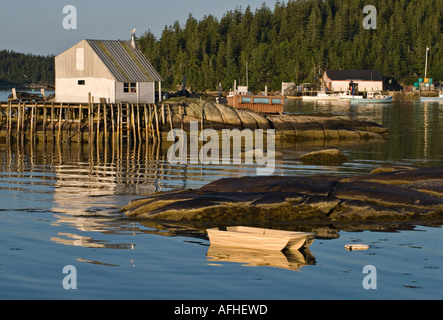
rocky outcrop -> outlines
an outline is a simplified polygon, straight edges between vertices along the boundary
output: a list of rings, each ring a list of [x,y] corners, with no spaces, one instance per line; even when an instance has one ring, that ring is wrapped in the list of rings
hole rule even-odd
[[[269,177],[260,177],[224,178],[211,183],[197,190],[161,193],[131,202],[122,210],[129,216],[142,219],[177,221],[205,221],[213,223],[270,222],[319,221],[350,221],[354,222],[383,221],[391,222],[400,221],[443,221],[443,167],[421,168],[401,166],[397,167],[382,168],[373,173],[350,178],[341,178],[330,176],[296,177],[273,176]]]
[[[324,165],[339,165],[344,162],[348,161],[348,158],[340,151],[336,149],[327,149],[325,150],[315,151],[305,154],[300,157],[300,161],[305,164]]]
[[[267,115],[259,114],[253,111],[236,109],[222,104],[214,103],[204,100],[188,98],[180,98],[180,100],[169,104],[172,114],[172,126],[175,128],[182,128],[189,131],[191,121],[196,121],[200,122],[203,116],[203,122],[204,128],[210,128],[218,130],[235,128],[240,129],[275,129],[277,138],[292,139],[299,141],[323,139],[321,140],[366,140],[383,138],[389,134],[387,129],[376,123],[366,121],[354,120],[350,120],[342,117],[332,116],[320,116],[285,114],[277,115]],[[163,125],[163,131],[170,131],[171,124],[166,122]]]

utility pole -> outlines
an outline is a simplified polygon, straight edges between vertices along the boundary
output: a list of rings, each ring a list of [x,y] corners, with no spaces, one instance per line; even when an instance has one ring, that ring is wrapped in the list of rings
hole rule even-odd
[[[427,78],[427,68],[428,56],[428,52],[430,49],[427,45],[426,49],[426,53],[425,68],[425,78]]]
[[[249,79],[248,70],[248,60],[246,60],[246,85],[248,88],[249,91],[249,84],[248,77]]]

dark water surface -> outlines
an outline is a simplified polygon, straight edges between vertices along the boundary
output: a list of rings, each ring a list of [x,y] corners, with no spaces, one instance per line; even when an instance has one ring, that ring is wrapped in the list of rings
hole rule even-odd
[[[203,229],[175,224],[163,225],[132,220],[119,213],[119,208],[133,199],[150,192],[196,188],[220,178],[255,174],[255,165],[172,165],[167,162],[164,150],[143,146],[135,148],[109,146],[100,148],[80,147],[76,144],[7,144],[2,142],[0,148],[0,299],[439,299],[443,298],[443,232],[440,226],[400,225],[339,227],[325,226],[307,251],[291,253],[235,252],[215,250],[210,246]],[[340,166],[324,167],[303,165],[296,160],[301,153],[325,147],[323,142],[315,145],[282,143],[276,146],[284,155],[276,161],[275,175],[309,175],[321,173],[348,175],[366,173],[379,166],[393,164],[424,166],[443,165],[443,104],[397,103],[389,105],[351,107],[347,105],[290,101],[285,111],[299,113],[332,113],[354,118],[375,121],[390,129],[392,135],[385,141],[353,143],[334,143],[350,160]],[[76,267],[77,289],[64,290],[63,281],[68,274],[62,270],[67,264]],[[376,289],[365,289],[363,268],[369,264],[376,268]],[[371,245],[368,251],[346,251],[343,246],[349,243],[365,243]]]

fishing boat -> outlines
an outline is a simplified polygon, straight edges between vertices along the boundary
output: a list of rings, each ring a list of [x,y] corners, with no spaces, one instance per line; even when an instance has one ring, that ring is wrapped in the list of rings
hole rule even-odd
[[[351,93],[349,90],[342,93],[338,94],[338,97],[341,99],[347,100],[352,99],[362,99],[364,98],[363,95],[356,95]]]
[[[350,99],[351,104],[355,104],[360,103],[364,104],[367,103],[389,103],[393,101],[393,96],[391,95],[383,95],[379,92],[368,92],[367,97],[365,98],[354,99]]]
[[[302,100],[312,100],[316,101],[321,100],[339,100],[340,98],[338,94],[329,94],[325,92],[317,92],[317,94],[313,96],[302,96]]]
[[[420,101],[423,102],[443,102],[443,91],[440,91],[439,96],[435,97],[420,97]]]
[[[279,230],[242,226],[232,226],[225,229],[227,230],[222,230],[218,228],[213,228],[207,229],[207,231],[211,245],[247,248],[251,249],[270,250],[278,250],[280,251],[286,248],[292,250],[297,250],[303,247],[308,247],[313,241],[315,237],[315,233],[305,232],[300,232]]]

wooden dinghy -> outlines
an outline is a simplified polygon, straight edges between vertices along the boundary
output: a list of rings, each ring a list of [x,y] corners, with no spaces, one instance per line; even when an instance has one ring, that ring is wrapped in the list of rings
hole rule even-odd
[[[294,249],[298,250],[302,247],[308,247],[313,241],[315,237],[315,233],[289,231],[260,228],[241,226],[232,226],[225,229],[227,230],[221,230],[217,228],[213,228],[207,229],[207,231],[211,245],[238,247],[265,250],[278,250],[280,251],[286,248],[293,250]]]

